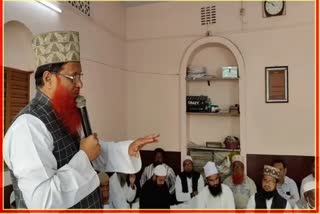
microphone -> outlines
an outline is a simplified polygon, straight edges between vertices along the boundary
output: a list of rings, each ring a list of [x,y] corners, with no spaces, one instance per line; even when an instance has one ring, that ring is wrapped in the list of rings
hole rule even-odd
[[[76,104],[77,108],[79,108],[81,114],[82,124],[85,136],[86,137],[87,137],[92,134],[92,132],[91,128],[87,111],[86,106],[86,100],[83,96],[79,95],[78,95],[76,99]]]

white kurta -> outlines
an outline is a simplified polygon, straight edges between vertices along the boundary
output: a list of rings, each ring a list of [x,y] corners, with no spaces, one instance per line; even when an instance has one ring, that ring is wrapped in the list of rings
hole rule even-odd
[[[27,207],[31,209],[42,208],[70,208],[97,188],[100,184],[98,176],[84,151],[80,150],[74,156],[67,164],[58,169],[56,160],[52,152],[54,148],[53,143],[53,138],[42,121],[31,115],[25,114],[18,117],[6,133],[4,140],[4,159],[10,170],[11,169],[18,180],[18,185],[23,194],[24,199]],[[115,171],[133,174],[139,171],[141,167],[141,159],[134,157],[128,156],[128,147],[132,141],[127,141],[120,143],[106,143],[100,141],[102,150],[100,156],[93,162],[93,166],[100,171]]]
[[[232,192],[228,186],[224,184],[220,184],[222,185],[222,192],[220,196],[214,197],[213,197],[208,188],[208,186],[205,186],[203,190],[196,196],[192,199],[192,207],[195,208],[201,209],[205,208],[214,209],[235,209],[234,197]]]
[[[136,185],[134,189],[133,189],[125,183],[125,184],[122,188],[121,186],[118,177],[117,173],[115,173],[110,177],[109,182],[109,204],[110,208],[119,208],[126,209],[130,208],[130,204],[127,202],[129,202],[133,201],[136,195],[136,189],[137,191]]]
[[[187,180],[188,192],[186,193],[182,192],[182,185],[181,180],[179,174],[176,178],[175,186],[176,196],[177,201],[181,202],[185,202],[190,201],[191,197],[192,189],[192,180],[191,178],[187,178]],[[200,173],[200,176],[198,180],[198,192],[201,192],[204,187],[204,180],[202,175]]]
[[[304,178],[303,179],[301,183],[300,190],[300,198],[303,200],[305,200],[304,196],[303,187],[305,183],[311,181],[315,181],[315,177],[311,174],[310,174]]]
[[[232,176],[228,176],[223,182],[225,184],[229,187],[233,193],[234,196],[236,209],[245,209],[247,206],[248,201],[251,195],[255,194],[257,192],[256,187],[256,186],[253,180],[247,176],[246,175],[244,180],[241,185],[236,185],[233,183]]]
[[[249,199],[247,207],[247,209],[257,209],[255,208],[256,206],[255,199],[255,195],[256,194],[252,195]],[[266,200],[266,205],[267,209],[271,209],[272,202],[273,198],[272,198],[268,200]],[[285,209],[291,209],[290,203],[287,201]]]

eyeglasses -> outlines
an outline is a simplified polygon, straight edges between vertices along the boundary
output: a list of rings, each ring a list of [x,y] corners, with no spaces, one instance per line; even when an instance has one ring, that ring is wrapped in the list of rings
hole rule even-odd
[[[81,76],[83,76],[83,73],[78,74],[74,75],[70,75],[58,73],[55,74],[60,75],[66,78],[67,78],[73,82],[73,84],[75,84],[79,82],[80,80],[81,82]]]

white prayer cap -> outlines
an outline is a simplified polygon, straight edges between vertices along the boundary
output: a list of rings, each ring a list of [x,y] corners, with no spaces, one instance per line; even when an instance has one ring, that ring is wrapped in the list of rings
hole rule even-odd
[[[184,163],[185,160],[188,160],[193,161],[192,157],[187,155],[188,156],[186,156],[182,159]]]
[[[161,165],[156,166],[154,169],[154,173],[152,173],[158,176],[166,176],[167,174],[166,167],[165,169],[164,165],[161,164]]]
[[[15,195],[13,190],[10,196],[10,206],[15,200]]]
[[[308,191],[316,189],[315,188],[315,181],[310,181],[306,182],[303,186],[303,193]]]
[[[208,177],[215,174],[218,174],[218,171],[216,166],[214,162],[210,161],[209,162],[208,161],[204,167],[203,166],[204,170],[205,176]]]
[[[237,161],[238,161],[244,164],[244,157],[240,155],[234,155],[232,158],[232,163],[236,162]]]

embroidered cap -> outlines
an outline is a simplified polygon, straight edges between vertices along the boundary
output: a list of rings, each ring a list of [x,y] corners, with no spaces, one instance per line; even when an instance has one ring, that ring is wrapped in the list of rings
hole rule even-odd
[[[32,39],[32,48],[34,52],[36,61],[36,66],[38,67],[43,65],[55,63],[72,62],[80,62],[80,52],[79,37],[79,33],[74,31],[56,31],[54,32],[49,32],[37,35]]]
[[[273,177],[277,179],[279,179],[280,171],[280,170],[276,168],[269,165],[264,165],[264,173],[262,174],[267,175],[268,175]]]

